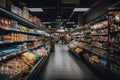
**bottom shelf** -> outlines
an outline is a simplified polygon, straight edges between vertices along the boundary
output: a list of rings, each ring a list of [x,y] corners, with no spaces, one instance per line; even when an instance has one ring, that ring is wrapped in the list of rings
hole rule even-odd
[[[42,70],[42,69],[44,66],[49,56],[49,55],[45,57],[44,57],[39,60],[31,71],[25,79],[26,80],[36,80],[37,76],[39,75]]]
[[[111,78],[111,80],[120,80],[120,74],[109,69],[108,70],[108,74]]]
[[[79,54],[72,49],[70,47],[69,50],[72,54],[73,52],[73,56],[74,54],[78,59],[83,60],[83,54],[81,53]]]
[[[99,73],[102,78],[104,78],[104,80],[120,80],[120,78],[119,74],[113,71],[108,69],[108,68],[103,66],[96,62],[93,63],[93,64],[89,62],[89,57],[84,55],[84,52],[83,55],[84,61],[82,62],[86,61],[85,62],[90,65],[93,69]],[[74,55],[75,53],[73,50],[69,49]],[[76,56],[78,56],[77,54]]]

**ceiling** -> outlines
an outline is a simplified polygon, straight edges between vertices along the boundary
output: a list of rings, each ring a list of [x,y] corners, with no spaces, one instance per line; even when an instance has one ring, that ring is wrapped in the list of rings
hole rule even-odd
[[[58,18],[65,22],[66,21],[74,21],[76,25],[77,23],[78,25],[77,21],[78,23],[78,13],[73,13],[73,9],[76,7],[85,8],[89,8],[98,0],[12,0],[13,3],[18,6],[18,5],[23,7],[24,6],[28,7],[29,8],[41,8],[45,11],[43,12],[35,12],[31,13],[35,16],[36,16],[41,19],[42,22],[53,22],[52,25],[56,27],[56,25],[54,25],[59,23],[55,23],[56,19],[58,19]],[[71,25],[66,25],[66,27],[71,27]]]

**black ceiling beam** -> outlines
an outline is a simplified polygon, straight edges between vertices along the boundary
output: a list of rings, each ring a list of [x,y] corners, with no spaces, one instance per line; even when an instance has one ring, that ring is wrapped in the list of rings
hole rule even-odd
[[[71,14],[70,15],[70,16],[67,21],[71,21],[70,20],[74,14],[73,10]],[[80,0],[79,1],[78,5],[77,3],[76,6],[77,7],[78,7],[80,3]]]

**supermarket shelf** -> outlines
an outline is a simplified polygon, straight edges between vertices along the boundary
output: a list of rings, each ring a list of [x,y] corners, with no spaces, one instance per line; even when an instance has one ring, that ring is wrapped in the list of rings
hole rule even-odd
[[[106,70],[107,68],[96,62],[94,62],[94,64],[100,67],[102,68],[100,69]]]
[[[29,75],[33,74],[32,73],[42,61],[44,58],[43,56],[36,64],[33,68],[29,74],[26,78],[25,80],[28,80],[26,79],[30,76]]]
[[[116,76],[116,78],[119,78],[116,80],[120,80],[120,73],[114,71],[110,69],[108,71]]]
[[[43,34],[33,32],[29,32],[20,30],[16,30],[4,27],[0,26],[0,29],[13,32],[20,33],[28,34],[35,35],[41,35]]]
[[[106,48],[94,46],[91,46],[91,47],[99,49],[106,50],[107,51],[109,49]]]
[[[19,50],[21,51],[16,51],[12,53],[10,53],[0,57],[0,61],[1,61],[11,58],[15,56],[23,53],[29,50],[37,49],[38,48],[44,45],[43,43],[42,45],[28,49],[22,50],[23,51]]]
[[[97,40],[102,43],[107,42],[109,41],[106,40]]]
[[[89,43],[88,41],[84,40],[80,40],[80,42],[84,42]]]
[[[79,45],[79,47],[84,49],[92,53],[97,55],[102,58],[106,58],[104,59],[108,58],[103,55],[99,55],[101,54],[93,50],[89,49],[85,47],[80,47]]]
[[[89,62],[89,57],[86,57],[84,54],[84,59],[93,66],[95,67],[95,65],[99,66],[100,67],[104,70],[107,69],[107,68],[103,66],[96,62],[93,63],[93,64]]]
[[[99,30],[108,29],[108,25],[107,27],[95,29],[91,29],[94,30]]]
[[[95,35],[90,35],[93,36],[108,36],[108,34],[93,34]]]
[[[116,63],[120,65],[120,62],[119,61],[117,62],[118,61],[113,58],[109,58],[110,62],[112,62]],[[120,60],[120,59],[119,58],[119,60]]]
[[[40,30],[44,30],[43,29],[34,24],[27,20],[13,13],[6,10],[2,8],[0,8],[0,13],[6,15],[6,16],[16,20],[20,22],[21,24],[25,24],[29,27],[32,28],[36,28]]]
[[[36,41],[37,39],[33,40],[27,40],[15,41],[0,41],[0,44],[5,44],[18,43],[27,42]]]
[[[5,59],[11,58],[22,53],[26,52],[28,50],[23,50],[22,52],[21,50],[16,52],[15,52],[7,54],[7,55],[0,57],[0,61],[7,60]]]
[[[106,40],[99,40],[95,39],[97,40],[93,39],[93,41],[100,41],[98,42],[102,43],[109,42]]]
[[[78,54],[78,53],[73,50],[73,49],[68,46],[68,50],[72,53],[71,54],[80,60],[84,61],[82,60],[84,60],[83,53]]]
[[[48,56],[44,57],[39,60],[31,71],[25,79],[26,80],[37,80],[38,75],[41,73],[44,67],[46,62],[47,62],[48,58],[50,55],[50,53]]]
[[[77,53],[72,49],[70,49],[71,52],[75,54],[79,59],[80,57],[78,53]]]
[[[112,31],[109,33],[120,33],[120,30],[116,31]]]

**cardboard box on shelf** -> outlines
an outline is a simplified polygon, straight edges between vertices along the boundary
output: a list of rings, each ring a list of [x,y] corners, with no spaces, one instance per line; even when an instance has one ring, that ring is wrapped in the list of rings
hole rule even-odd
[[[23,17],[24,18],[28,20],[29,20],[29,13],[27,8],[23,8],[23,15],[22,13]]]
[[[23,13],[22,9],[18,8],[18,10],[17,11],[19,16],[23,17],[22,13]]]
[[[12,13],[18,14],[18,7],[17,7],[13,5],[11,7],[11,12],[14,12]]]
[[[33,17],[29,12],[29,21],[32,22],[33,22]]]

